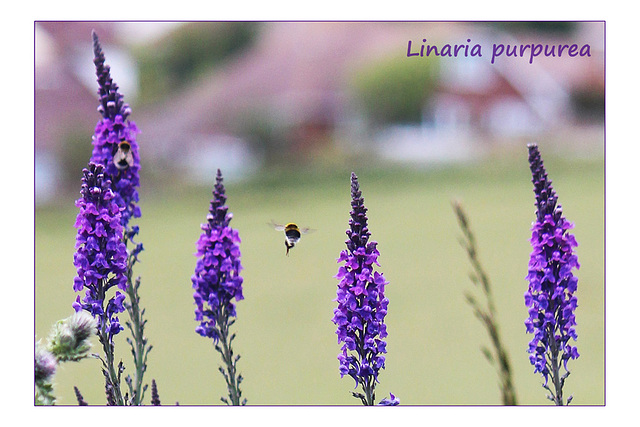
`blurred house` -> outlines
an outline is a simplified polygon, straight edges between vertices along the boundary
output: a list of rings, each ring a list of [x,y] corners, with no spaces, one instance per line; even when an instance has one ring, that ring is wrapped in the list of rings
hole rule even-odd
[[[521,140],[529,140],[562,134],[582,124],[573,93],[595,91],[596,103],[604,101],[604,23],[579,24],[577,33],[568,35],[529,34],[516,39],[489,26],[474,23],[320,22],[306,23],[270,22],[263,24],[259,39],[250,49],[204,77],[190,89],[138,115],[138,123],[145,133],[140,136],[154,145],[154,155],[171,162],[182,153],[196,153],[200,165],[211,164],[206,176],[213,176],[217,164],[224,163],[220,153],[236,153],[227,162],[239,167],[246,158],[246,168],[255,168],[265,159],[283,153],[295,153],[295,159],[310,159],[328,144],[340,144],[343,150],[373,150],[383,157],[405,161],[459,160],[476,156],[483,148]],[[372,128],[353,104],[347,85],[350,73],[384,56],[395,55],[401,60],[407,49],[407,41],[424,37],[439,43],[452,43],[470,38],[484,47],[484,58],[441,58],[441,80],[425,108],[422,123]],[[531,65],[526,58],[507,59],[491,64],[488,58],[492,43],[574,43],[591,43],[591,58],[573,60],[537,57]],[[602,138],[602,114],[596,118],[595,138]],[[193,172],[191,157],[183,155],[182,167]],[[258,138],[275,140],[266,145]],[[404,60],[429,61],[425,57]]]
[[[531,64],[528,58],[500,58],[493,64],[489,61],[472,57],[441,61],[441,79],[434,95],[425,106],[422,123],[408,126],[391,126],[376,136],[377,146],[382,157],[396,160],[419,162],[475,159],[483,150],[515,143],[543,139],[563,143],[557,137],[570,135],[570,139],[575,139],[577,134],[595,142],[604,143],[604,23],[589,23],[580,27],[572,41],[552,35],[533,34],[517,39],[507,34],[481,30],[473,39],[486,49],[483,56],[490,55],[493,42],[512,45],[533,44],[553,45],[590,42],[591,57],[579,58],[536,57]]]
[[[191,88],[137,115],[137,123],[144,133],[139,137],[154,145],[152,156],[158,156],[158,162],[171,163],[181,153],[195,153],[209,157],[209,161],[199,158],[200,165],[210,163],[210,171],[199,169],[205,178],[214,176],[216,166],[223,162],[222,155],[233,147],[242,152],[248,168],[257,167],[261,162],[295,153],[295,157],[302,161],[309,159],[332,142],[337,131],[351,115],[346,84],[349,74],[354,68],[395,51],[401,56],[406,50],[407,36],[420,31],[421,23],[320,22],[269,22],[262,24],[262,31],[252,47],[202,78]],[[452,28],[443,25],[437,30],[439,34],[450,32]],[[181,162],[185,170],[196,171],[187,164]],[[227,159],[233,166],[237,163],[232,159]]]
[[[150,106],[134,107],[132,118],[143,132],[138,136],[144,163],[162,170],[173,168],[192,178],[210,181],[220,166],[228,177],[243,176],[274,158],[294,152],[297,159],[312,161],[317,153],[330,146],[353,152],[364,149],[394,160],[426,162],[467,159],[487,147],[526,139],[559,138],[577,130],[603,142],[604,66],[604,23],[582,23],[573,34],[519,34],[517,39],[484,23],[362,22],[263,22],[254,45],[204,75],[190,86]],[[54,159],[70,126],[81,123],[89,141],[97,121],[95,88],[87,88],[72,65],[78,63],[78,39],[88,68],[92,71],[90,29],[100,24],[99,34],[115,79],[130,104],[135,87],[127,90],[116,70],[126,65],[115,65],[118,41],[113,24],[87,23],[39,24],[46,41],[36,39],[36,177],[44,175],[46,159]],[[409,125],[392,125],[382,128],[369,126],[366,118],[352,101],[348,85],[350,74],[384,56],[395,55],[401,60],[429,61],[429,58],[405,58],[408,40],[420,40],[425,36],[434,44],[459,43],[468,38],[483,45],[483,58],[440,58],[441,79],[424,107],[422,122]],[[511,58],[491,64],[489,58],[492,43],[590,43],[592,59],[563,60],[537,57],[532,65],[524,58]],[[41,55],[38,48],[47,44],[55,54]]]

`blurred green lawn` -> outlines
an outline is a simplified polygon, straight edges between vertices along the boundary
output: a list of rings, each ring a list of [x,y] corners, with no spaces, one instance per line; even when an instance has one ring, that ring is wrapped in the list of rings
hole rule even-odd
[[[430,169],[387,167],[356,170],[368,210],[372,239],[379,242],[381,270],[390,283],[386,291],[389,298],[387,364],[377,388],[377,401],[392,392],[406,405],[501,405],[496,373],[479,350],[491,341],[463,297],[466,290],[477,293],[468,277],[470,267],[458,240],[461,235],[450,201],[461,200],[479,244],[480,258],[492,281],[503,340],[510,354],[519,405],[549,404],[538,374],[534,374],[526,350],[530,339],[523,326],[527,313],[524,303],[531,223],[534,218],[534,199],[525,148],[518,158],[501,158],[473,165]],[[330,405],[359,404],[350,394],[355,382],[347,377],[340,379],[337,358],[339,347],[331,319],[335,304],[337,255],[343,249],[350,208],[349,168],[335,167],[329,170],[269,174],[241,183],[227,185],[228,206],[234,215],[231,225],[240,231],[245,299],[239,303],[234,349],[241,357],[238,366],[245,379],[241,388],[250,405]],[[227,393],[219,371],[220,359],[211,342],[197,335],[190,278],[195,266],[195,245],[211,199],[211,188],[184,188],[176,183],[149,189],[142,173],[140,239],[145,247],[135,273],[142,277],[141,297],[148,321],[147,336],[152,346],[145,380],[156,379],[162,404],[200,405],[221,404],[219,398]],[[567,218],[574,223],[580,261],[577,320],[579,359],[568,364],[571,372],[564,393],[574,395],[573,405],[604,405],[604,160],[553,158],[540,150]],[[71,314],[75,295],[72,289],[76,209],[71,195],[63,207],[38,209],[35,218],[35,338],[45,338],[54,322]],[[90,404],[104,404],[104,384],[98,359],[87,359],[79,363],[64,363],[54,378],[58,404],[76,404],[72,386],[77,385]],[[286,258],[282,235],[265,225],[272,219],[278,222],[294,221],[318,231],[306,235]],[[126,330],[117,337],[116,350],[127,366],[132,364]]]

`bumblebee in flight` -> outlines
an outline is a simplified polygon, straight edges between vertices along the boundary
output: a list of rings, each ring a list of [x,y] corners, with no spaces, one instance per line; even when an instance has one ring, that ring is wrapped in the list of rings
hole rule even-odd
[[[130,143],[124,139],[118,144],[118,148],[116,152],[113,157],[113,162],[116,167],[120,170],[124,170],[133,165],[134,162]]]
[[[285,225],[281,225],[274,223],[276,222],[271,221],[270,225],[277,231],[284,231],[285,235],[285,240],[286,254],[288,257],[289,250],[294,247],[296,243],[300,240],[302,234],[306,234],[314,230],[307,227],[303,228],[298,227],[298,225],[294,223],[288,223]]]

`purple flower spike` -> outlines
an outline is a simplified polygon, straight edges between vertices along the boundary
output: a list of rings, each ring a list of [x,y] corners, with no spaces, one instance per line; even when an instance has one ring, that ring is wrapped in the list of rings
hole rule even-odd
[[[215,187],[213,193],[214,198],[210,203],[210,211],[207,217],[207,223],[201,226],[203,232],[196,244],[198,260],[192,282],[195,290],[194,297],[196,304],[196,320],[201,321],[197,331],[200,335],[212,338],[217,343],[219,327],[218,323],[220,312],[227,319],[236,315],[235,306],[232,300],[238,301],[243,299],[242,288],[243,279],[240,275],[241,266],[239,245],[240,239],[238,232],[229,226],[232,215],[225,204],[226,200],[225,190],[220,170],[218,170]]]
[[[85,310],[92,314],[98,321],[98,328],[109,332],[109,339],[122,330],[116,315],[124,310],[122,302],[124,295],[118,291],[105,305],[106,294],[113,286],[124,291],[127,287],[126,269],[127,265],[127,253],[123,238],[123,227],[121,223],[121,211],[114,199],[110,180],[105,177],[103,166],[91,163],[84,169],[81,190],[81,198],[76,201],[76,206],[80,209],[75,225],[78,230],[76,241],[76,252],[74,256],[74,265],[77,269],[77,276],[74,280],[74,290],[78,292],[86,289],[85,297],[81,300],[79,295],[73,305],[76,311]]]
[[[529,160],[536,201],[536,220],[533,224],[531,242],[533,249],[530,258],[528,273],[526,277],[530,285],[524,296],[529,315],[525,323],[526,331],[534,336],[529,345],[530,361],[536,373],[541,373],[544,380],[543,387],[551,393],[550,399],[557,405],[564,405],[562,390],[565,380],[569,374],[566,367],[569,359],[577,359],[579,355],[575,346],[570,345],[569,340],[577,340],[575,313],[577,299],[574,294],[577,289],[577,279],[572,272],[574,268],[579,269],[578,260],[572,249],[578,245],[573,235],[567,232],[574,226],[563,217],[562,207],[557,202],[557,197],[545,170],[537,145],[528,144]],[[555,391],[548,386],[550,378]],[[566,372],[560,375],[561,364]]]
[[[123,225],[127,230],[128,238],[132,237],[131,233],[136,234],[137,229],[128,230],[128,224],[131,217],[140,217],[138,189],[140,182],[139,177],[140,161],[136,139],[136,135],[139,131],[134,122],[128,120],[131,110],[128,104],[123,102],[123,95],[118,92],[118,86],[112,79],[110,75],[110,67],[105,64],[105,58],[97,34],[93,32],[94,61],[99,87],[98,94],[100,103],[98,109],[103,117],[96,125],[93,140],[93,149],[91,162],[105,166],[105,173],[111,181],[116,203],[123,209],[121,219]],[[142,250],[142,245],[138,245],[136,254]]]
[[[241,391],[239,386],[243,377],[237,374],[236,367],[239,355],[235,356],[230,346],[236,334],[230,334],[229,328],[235,322],[236,312],[234,301],[243,300],[242,286],[243,278],[239,275],[242,268],[240,260],[241,255],[239,245],[241,240],[237,231],[229,226],[232,215],[228,210],[222,175],[218,168],[215,185],[206,224],[201,225],[203,232],[196,243],[198,259],[192,281],[192,286],[195,291],[193,296],[196,304],[195,319],[200,322],[195,332],[205,337],[212,338],[216,349],[222,356],[227,369],[219,368],[227,383],[229,399],[221,398],[224,403],[235,405],[245,405],[246,399],[241,400]]]
[[[361,384],[365,394],[353,393],[354,396],[361,399],[364,405],[374,405],[375,395],[375,387],[378,382],[379,371],[385,367],[386,343],[384,339],[387,335],[384,319],[387,312],[388,300],[384,294],[386,281],[381,273],[374,271],[374,265],[378,266],[378,257],[377,242],[369,241],[370,235],[367,224],[366,210],[356,175],[351,173],[351,215],[346,243],[347,249],[342,251],[337,260],[341,265],[336,276],[339,281],[336,300],[339,306],[334,310],[333,323],[337,325],[338,342],[343,343],[339,357],[341,378],[348,374],[354,379],[357,387]],[[397,401],[393,396],[392,401]]]

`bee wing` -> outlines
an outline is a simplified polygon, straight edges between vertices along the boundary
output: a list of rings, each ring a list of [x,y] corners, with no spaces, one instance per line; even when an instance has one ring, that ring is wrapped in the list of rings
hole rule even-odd
[[[284,231],[285,227],[286,226],[275,223],[272,219],[270,223],[267,224],[276,230],[279,231]]]
[[[317,230],[307,227],[302,227],[298,229],[302,234],[306,234],[311,233]]]

